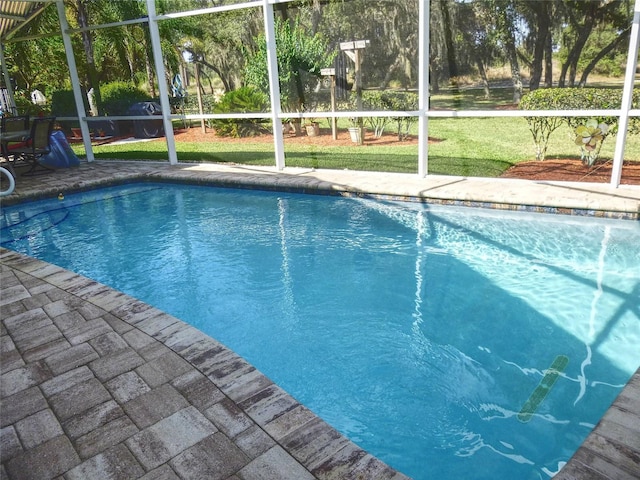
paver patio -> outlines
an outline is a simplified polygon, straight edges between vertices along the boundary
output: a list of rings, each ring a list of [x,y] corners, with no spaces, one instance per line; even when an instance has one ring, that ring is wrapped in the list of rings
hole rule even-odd
[[[0,478],[15,479],[195,479],[344,479],[400,479],[404,477],[345,438],[233,352],[185,323],[135,299],[72,272],[5,249],[0,249],[0,402]],[[610,186],[442,177],[422,179],[414,175],[304,170],[208,165],[170,165],[150,163],[98,162],[37,177],[19,178],[16,193],[1,200],[6,204],[124,181],[147,179],[158,181],[176,180],[247,188],[292,189],[305,192],[379,196],[440,202],[637,219],[640,212],[640,188],[631,186],[612,190]],[[555,478],[561,479],[640,478],[640,372],[636,374],[569,464]]]

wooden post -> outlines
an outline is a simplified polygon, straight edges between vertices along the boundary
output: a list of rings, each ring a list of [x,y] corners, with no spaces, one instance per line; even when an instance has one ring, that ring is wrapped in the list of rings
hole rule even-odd
[[[356,95],[357,109],[359,113],[363,110],[362,91],[361,64],[362,56],[361,49],[357,48],[355,51],[355,85]],[[360,134],[358,140],[358,145],[362,145],[364,138],[364,130],[363,117],[359,116],[358,119],[358,126],[360,130]]]
[[[324,69],[321,69],[321,75],[330,77],[331,84],[330,88],[331,98],[331,111],[334,112],[336,111],[336,81],[335,68],[328,68]],[[337,120],[335,116],[331,116],[331,120],[332,136],[335,141],[337,138]]]
[[[334,112],[336,108],[336,79],[335,75],[331,75],[331,104],[332,112]],[[337,141],[337,119],[334,115],[331,120],[332,134],[332,138]]]
[[[195,63],[195,73],[196,87],[198,104],[199,114],[203,116],[203,107],[201,91],[200,86],[200,67],[199,63]],[[201,118],[201,127],[202,133],[206,133],[206,124],[204,118]]]
[[[346,53],[349,58],[355,63],[355,85],[357,108],[358,112],[362,112],[363,108],[362,95],[362,78],[361,67],[363,51],[369,44],[370,40],[356,40],[358,41],[342,42],[340,44],[340,49]],[[358,145],[363,145],[364,131],[363,117],[359,116],[358,119],[358,125],[360,132],[358,141]]]

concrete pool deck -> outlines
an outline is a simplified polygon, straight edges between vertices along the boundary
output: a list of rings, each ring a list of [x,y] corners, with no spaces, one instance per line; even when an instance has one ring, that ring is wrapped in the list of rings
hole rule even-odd
[[[131,479],[306,479],[406,479],[339,434],[245,361],[206,335],[157,309],[72,272],[5,249],[0,249],[0,402],[0,478]],[[640,212],[640,187],[628,185],[615,190],[606,185],[440,177],[362,172],[256,167],[101,161],[34,177],[18,177],[15,194],[1,199],[4,205],[115,183],[140,180],[176,181],[256,188],[372,195],[395,199],[426,198],[434,202],[585,215],[620,217],[637,220]],[[634,376],[573,458],[555,479],[640,479],[640,370]]]

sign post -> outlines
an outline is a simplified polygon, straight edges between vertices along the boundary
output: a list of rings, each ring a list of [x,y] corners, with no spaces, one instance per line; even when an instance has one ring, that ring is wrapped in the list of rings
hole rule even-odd
[[[361,112],[363,108],[362,97],[362,81],[361,66],[364,52],[362,51],[370,44],[370,40],[356,40],[358,41],[341,42],[340,47],[355,64],[355,81],[354,87],[356,94],[357,110]],[[364,129],[362,117],[358,117],[358,125],[360,130],[360,134],[358,144],[362,146],[364,135]]]
[[[336,81],[335,68],[326,68],[321,70],[321,75],[330,77],[331,84],[330,88],[331,102],[331,111],[335,113],[336,107]],[[335,141],[337,138],[337,120],[335,116],[331,117],[332,136]]]

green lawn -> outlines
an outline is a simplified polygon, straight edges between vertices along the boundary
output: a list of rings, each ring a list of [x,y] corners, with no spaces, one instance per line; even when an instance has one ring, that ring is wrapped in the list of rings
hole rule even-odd
[[[521,162],[534,160],[536,149],[525,118],[430,118],[429,133],[430,138],[428,168],[429,173],[469,176],[496,177],[513,165]],[[402,142],[346,146],[328,145],[321,147],[309,142],[285,142],[285,162],[287,166],[417,173],[418,167],[418,149],[416,145]],[[211,142],[184,142],[176,136],[177,159],[182,162],[210,162],[252,165],[275,165],[273,143],[247,138],[240,142],[229,142],[215,137]],[[483,89],[445,87],[429,98],[433,109],[472,110],[506,108],[513,108],[512,88],[491,88],[491,99],[485,99]],[[114,158],[130,160],[167,160],[166,144],[162,142],[142,142],[118,146],[110,145],[94,147],[95,158]],[[546,158],[579,158],[580,150],[574,143],[574,134],[568,126],[562,126],[551,135]],[[625,160],[640,161],[640,134],[628,136]],[[604,142],[600,157],[603,161],[612,159],[615,145],[615,136],[611,135]],[[338,121],[339,129],[346,130],[349,121],[343,118]],[[84,155],[83,145],[75,145],[76,153]],[[386,127],[387,133],[394,130],[394,121]],[[417,136],[417,121],[411,133]],[[176,127],[183,128],[182,122],[176,122]],[[322,118],[321,122],[325,127],[328,121]],[[620,85],[609,85],[616,89]]]
[[[516,163],[535,159],[535,149],[526,121],[522,118],[459,118],[455,119],[433,118],[429,120],[429,137],[437,140],[429,145],[429,173],[470,176],[496,177]],[[379,145],[320,147],[303,143],[285,144],[285,161],[287,166],[401,172],[417,173],[418,146],[399,143]],[[222,139],[214,142],[200,143],[176,141],[177,159],[182,162],[213,162],[252,165],[274,165],[273,146],[272,142],[261,142],[248,138],[241,142],[226,142]],[[166,143],[159,141],[115,145],[102,145],[94,148],[95,158],[114,158],[128,160],[167,160]],[[552,136],[546,158],[579,158],[579,149],[574,145],[572,133],[568,127],[560,127]],[[640,161],[640,135],[629,135],[625,159]],[[610,136],[604,143],[600,158],[612,159],[616,137]],[[74,145],[79,156],[85,154],[82,145]]]

